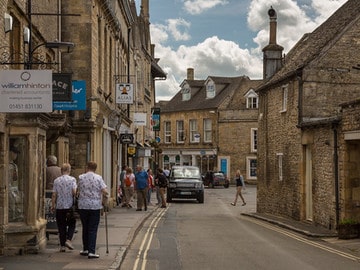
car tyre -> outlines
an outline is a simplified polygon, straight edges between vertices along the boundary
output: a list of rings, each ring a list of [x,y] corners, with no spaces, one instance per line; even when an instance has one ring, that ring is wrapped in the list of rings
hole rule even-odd
[[[198,198],[198,202],[200,203],[204,203],[204,193],[201,193]]]

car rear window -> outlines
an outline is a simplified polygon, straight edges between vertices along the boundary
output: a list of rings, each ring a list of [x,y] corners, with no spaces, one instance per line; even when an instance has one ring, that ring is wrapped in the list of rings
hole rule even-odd
[[[195,168],[174,168],[172,173],[174,178],[199,178],[200,176],[200,174],[199,169]]]

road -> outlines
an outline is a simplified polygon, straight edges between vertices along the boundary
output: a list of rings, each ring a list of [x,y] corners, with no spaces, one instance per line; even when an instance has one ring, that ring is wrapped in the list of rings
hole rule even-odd
[[[360,269],[360,264],[356,257],[338,250],[330,244],[320,239],[308,238],[274,225],[241,215],[242,211],[256,211],[255,187],[248,186],[244,195],[248,205],[243,207],[239,204],[235,207],[230,205],[235,194],[235,187],[225,188],[206,189],[204,204],[199,204],[195,201],[178,201],[171,203],[167,209],[157,209],[144,225],[128,251],[120,269],[125,270],[167,270],[171,269],[198,270],[240,269],[251,270],[260,269],[273,270],[282,270],[343,269]]]

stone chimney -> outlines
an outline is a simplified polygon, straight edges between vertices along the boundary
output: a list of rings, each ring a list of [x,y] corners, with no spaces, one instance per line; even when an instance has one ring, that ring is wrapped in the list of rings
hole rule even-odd
[[[263,80],[268,79],[272,77],[282,66],[282,57],[283,47],[277,44],[277,15],[275,10],[271,7],[268,12],[270,20],[270,31],[269,44],[263,50]]]
[[[187,71],[187,80],[194,80],[194,69],[192,68],[188,68]]]

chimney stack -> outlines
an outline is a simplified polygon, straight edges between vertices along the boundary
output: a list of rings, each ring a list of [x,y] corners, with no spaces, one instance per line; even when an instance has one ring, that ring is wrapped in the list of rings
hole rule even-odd
[[[194,80],[194,69],[192,68],[188,68],[187,71],[187,80]]]
[[[277,39],[277,15],[275,10],[271,7],[268,12],[270,20],[270,34],[269,43],[263,50],[263,79],[265,80],[271,78],[282,66],[282,57],[283,47],[277,44],[276,37]]]
[[[268,12],[268,14],[270,18],[270,33],[269,44],[278,44],[276,43],[277,27],[277,15],[275,10],[271,7]]]

